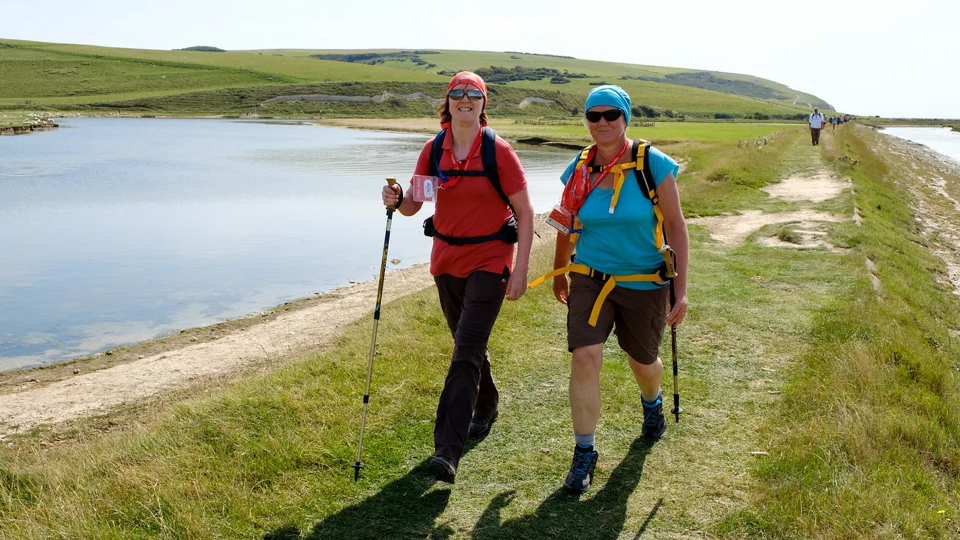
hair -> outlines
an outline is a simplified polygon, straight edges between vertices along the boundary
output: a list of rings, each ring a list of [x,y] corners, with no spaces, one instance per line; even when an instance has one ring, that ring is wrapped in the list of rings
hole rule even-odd
[[[445,96],[443,104],[437,107],[436,111],[440,116],[440,123],[444,124],[452,122],[452,116],[449,109],[449,100],[448,96]],[[479,119],[482,126],[488,123],[486,113],[486,97],[484,97],[484,103],[482,112]]]

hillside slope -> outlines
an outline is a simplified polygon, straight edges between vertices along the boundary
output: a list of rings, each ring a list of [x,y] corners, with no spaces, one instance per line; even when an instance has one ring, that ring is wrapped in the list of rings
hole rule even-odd
[[[833,107],[818,97],[795,91],[779,83],[746,75],[584,60],[567,57],[509,52],[376,50],[372,51],[269,50],[221,52],[210,50],[157,51],[0,39],[0,107],[8,110],[40,107],[67,110],[131,110],[169,114],[233,114],[312,115],[322,110],[327,116],[420,116],[433,114],[431,99],[443,98],[443,84],[454,72],[467,69],[479,72],[493,88],[526,94],[513,101],[514,108],[498,114],[554,117],[579,116],[584,98],[591,88],[604,83],[619,84],[632,95],[637,118],[802,119],[813,105],[829,110]],[[329,94],[330,89],[305,90],[302,85],[324,83],[372,83],[351,88],[339,87],[338,94]],[[416,99],[396,99],[386,106],[381,103],[395,94],[406,95],[424,93]],[[328,102],[325,106],[290,106],[290,102]],[[268,106],[282,96],[295,96],[283,106]]]

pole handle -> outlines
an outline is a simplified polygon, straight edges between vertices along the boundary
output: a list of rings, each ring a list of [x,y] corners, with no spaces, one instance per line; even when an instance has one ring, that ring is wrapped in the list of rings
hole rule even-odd
[[[387,177],[386,180],[388,184],[388,186],[393,186],[397,184],[396,178],[392,177]],[[391,212],[396,210],[396,208],[392,206],[390,206],[386,209]]]

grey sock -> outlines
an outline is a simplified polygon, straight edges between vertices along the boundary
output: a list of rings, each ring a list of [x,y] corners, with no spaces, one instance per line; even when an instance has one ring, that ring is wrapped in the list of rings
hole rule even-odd
[[[656,406],[661,400],[662,392],[657,394],[654,398],[648,399],[641,391],[641,398],[643,403],[650,406]]]
[[[575,434],[575,438],[576,444],[582,448],[591,448],[594,446],[595,438],[595,432],[588,434],[581,435],[579,434]]]

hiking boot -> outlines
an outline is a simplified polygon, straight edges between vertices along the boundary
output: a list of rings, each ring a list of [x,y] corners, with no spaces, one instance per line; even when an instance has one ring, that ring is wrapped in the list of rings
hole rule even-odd
[[[641,398],[643,406],[644,420],[642,428],[642,436],[647,439],[654,440],[659,440],[662,436],[666,427],[666,421],[663,413],[662,396],[658,396],[657,401],[652,405],[647,403]]]
[[[435,455],[430,460],[428,464],[427,470],[429,474],[439,481],[446,482],[451,484],[455,483],[456,467],[452,460],[440,455]]]
[[[498,412],[496,409],[492,414],[482,417],[474,416],[469,426],[468,436],[472,438],[481,438],[486,436],[489,432],[493,424],[498,417]]]
[[[574,453],[571,467],[563,484],[564,489],[576,492],[582,492],[587,490],[590,486],[592,482],[594,470],[598,460],[598,452],[595,451],[592,446],[586,449],[576,446]]]

